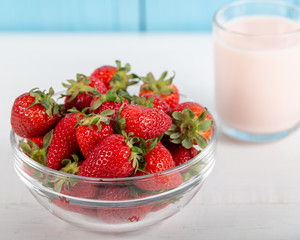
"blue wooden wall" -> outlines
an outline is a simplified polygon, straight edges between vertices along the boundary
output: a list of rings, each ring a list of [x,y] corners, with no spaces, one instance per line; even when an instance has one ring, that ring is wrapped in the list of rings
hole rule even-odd
[[[222,5],[232,2],[232,0],[0,0],[0,31],[83,31],[136,32],[141,31],[160,32],[164,31],[173,32],[183,31],[185,32],[210,31],[214,12]],[[284,0],[299,5],[300,5],[300,0]]]

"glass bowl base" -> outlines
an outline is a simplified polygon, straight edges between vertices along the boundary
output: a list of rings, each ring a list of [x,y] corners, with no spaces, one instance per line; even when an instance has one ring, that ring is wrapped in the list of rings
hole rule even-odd
[[[295,126],[287,130],[280,132],[273,133],[269,134],[255,134],[242,131],[231,127],[223,123],[221,125],[221,129],[223,133],[232,138],[240,140],[249,142],[260,143],[274,141],[278,140],[287,136],[297,129],[298,128],[300,124],[298,124]]]

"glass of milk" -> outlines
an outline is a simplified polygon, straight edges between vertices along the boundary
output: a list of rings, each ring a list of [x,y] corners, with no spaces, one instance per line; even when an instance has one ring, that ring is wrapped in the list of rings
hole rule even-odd
[[[214,21],[215,76],[216,98],[216,106],[218,115],[223,131],[229,136],[246,141],[263,142],[279,139],[291,133],[300,123],[300,8],[285,2],[265,0],[248,0],[235,2],[223,7],[215,14]]]

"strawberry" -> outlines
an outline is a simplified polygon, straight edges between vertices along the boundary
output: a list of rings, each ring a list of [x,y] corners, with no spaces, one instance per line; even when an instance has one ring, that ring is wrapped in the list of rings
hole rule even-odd
[[[65,110],[70,109],[74,107],[79,111],[82,111],[84,108],[89,107],[91,102],[95,96],[96,95],[104,94],[107,92],[107,88],[103,82],[97,78],[95,77],[86,77],[85,75],[81,74],[77,74],[77,80],[68,80],[68,84],[63,83],[64,87],[68,88],[68,89],[66,93],[61,96],[65,97]]]
[[[187,149],[181,145],[179,144],[175,144],[171,143],[166,146],[167,148],[170,152],[172,156],[176,166],[180,165],[187,161],[188,161],[197,155],[199,151],[195,148],[193,147],[189,149]]]
[[[114,110],[115,112],[110,117],[114,119],[117,115],[119,110],[122,106],[125,107],[129,105],[129,102],[126,98],[123,102],[111,101],[107,101],[103,102],[99,108],[95,109],[94,113],[99,113],[105,110]],[[98,99],[100,98],[96,99],[95,98],[95,103]]]
[[[11,125],[15,133],[20,136],[26,138],[39,137],[43,136],[53,128],[54,128],[60,119],[60,113],[59,106],[52,98],[54,92],[51,87],[48,94],[37,89],[33,89],[29,92],[23,94],[15,99],[11,112]]]
[[[76,140],[76,129],[74,128],[78,122],[78,119],[84,118],[81,114],[77,113],[72,113],[65,116],[57,125],[54,130],[53,136],[50,145],[48,149],[47,162],[47,167],[57,170],[62,167],[62,160],[65,159],[70,158],[72,154],[76,154],[79,150],[79,147]]]
[[[25,154],[31,158],[35,161],[41,164],[46,166],[46,164],[47,150],[50,144],[51,140],[53,136],[53,130],[52,130],[43,137],[39,137],[28,139],[27,142],[20,141],[20,146]],[[33,141],[35,141],[40,145],[38,145]],[[42,141],[42,143],[39,142]]]
[[[178,105],[173,111],[173,112],[177,111],[181,112],[187,107],[194,113],[195,117],[201,117],[199,116],[207,110],[204,107],[197,103],[193,102],[186,102]],[[207,123],[211,122],[212,124],[211,128],[209,130],[201,132],[201,136],[205,138],[207,141],[211,135],[213,128],[212,129],[213,124],[211,115],[208,112],[205,119],[206,120],[212,120],[207,122]]]
[[[82,153],[85,158],[87,158],[94,148],[99,141],[109,135],[113,134],[113,128],[111,124],[110,123],[110,119],[106,116],[112,112],[115,112],[112,110],[107,110],[105,111],[104,111],[98,115],[93,115],[91,114],[86,116],[79,124],[76,129],[76,136],[77,142]]]
[[[131,131],[135,137],[143,138],[145,140],[155,138],[164,133],[171,126],[172,122],[171,118],[167,114],[160,110],[144,106],[136,105],[129,105],[122,109],[120,115],[121,119],[125,119],[125,126],[124,130],[128,135]]]
[[[97,183],[87,181],[79,179],[71,179],[73,178],[65,179],[59,178],[54,180],[54,190],[64,195],[88,199],[95,199],[98,192]],[[84,206],[71,203],[65,196],[60,196],[58,200],[54,198],[53,203],[56,205],[66,210],[80,213],[85,215],[92,216],[96,216],[96,212],[95,208],[89,207],[84,207]],[[74,162],[69,159],[64,159],[62,163],[66,165],[59,171],[71,174],[76,174],[80,165],[83,162],[79,162],[78,163],[79,159],[76,155],[72,155]]]
[[[130,65],[125,63],[125,67],[121,67],[121,62],[117,60],[116,63],[117,67],[111,66],[103,66],[96,69],[94,71],[91,75],[92,76],[103,81],[108,89],[120,90],[118,89],[126,90],[128,86],[136,83],[136,81],[132,81],[132,79],[134,79],[138,77],[134,74],[130,74],[128,75],[129,70],[130,72]]]
[[[120,134],[112,134],[106,137],[99,141],[82,165],[79,169],[77,174],[83,176],[87,177],[104,178],[119,178],[126,177],[134,173],[139,170],[143,172],[143,168],[145,161],[145,155],[155,147],[160,140],[160,138],[151,139],[146,141],[141,138],[134,137],[132,133],[127,135],[125,131],[122,131],[122,135]]]
[[[95,184],[86,180],[72,178],[66,179],[59,178],[57,181],[55,179],[54,191],[59,192],[63,194],[75,197],[85,198],[88,199],[95,199],[98,191],[97,184]],[[72,155],[73,161],[69,159],[64,159],[62,163],[65,166],[59,170],[61,171],[59,172],[63,172],[71,174],[76,175],[79,169],[83,162],[79,162],[79,159],[77,155]]]
[[[39,137],[28,139],[27,138],[27,142],[21,141],[19,143],[21,148],[25,154],[35,161],[42,165],[46,166],[46,164],[47,150],[50,144],[52,138],[53,132],[53,130],[52,130],[43,137]],[[43,174],[39,171],[24,162],[23,164],[23,168],[26,173],[30,176],[36,179],[41,180],[45,178],[45,175]],[[35,144],[38,143],[39,145]],[[42,143],[39,142],[42,141]]]
[[[38,137],[28,138],[27,140],[32,142],[38,146],[39,148],[39,149],[43,147],[43,144],[44,136],[40,136],[42,137]],[[31,145],[31,147],[34,151],[34,147],[33,149]]]
[[[94,71],[91,75],[91,76],[101,80],[103,81],[107,88],[111,88],[110,83],[113,79],[115,73],[116,74],[118,72],[118,68],[117,67],[105,65],[106,66],[102,66],[94,70]]]
[[[123,108],[129,105],[129,101],[123,96],[121,94],[117,94],[116,91],[112,90],[109,90],[106,94],[96,98],[91,102],[90,107],[90,112],[95,112],[93,113],[98,114],[105,110],[109,110],[108,109],[116,111],[114,113],[108,117],[114,118],[116,117],[120,108],[123,107]]]
[[[143,219],[152,208],[154,206],[151,204],[143,205],[132,206],[124,207],[104,207],[98,208],[97,213],[99,217],[103,222],[107,223],[111,223],[115,224],[120,223],[137,222]],[[108,186],[100,189],[98,199],[102,200],[111,201],[130,200],[138,197],[133,190],[126,186]]]
[[[156,95],[154,94],[145,94],[140,97],[136,97],[135,99],[135,103],[139,105],[144,106],[152,107],[156,109],[164,111],[165,113],[169,115],[171,113],[169,105],[162,99]]]
[[[161,98],[170,106],[171,110],[176,107],[179,103],[180,98],[178,89],[177,88],[172,82],[174,76],[169,78],[170,79],[165,79],[167,72],[163,72],[161,76],[158,80],[155,79],[152,73],[148,73],[146,77],[141,77],[141,80],[145,83],[141,85],[140,90],[139,96],[141,96],[145,94],[154,94],[160,97]]]
[[[65,210],[79,213],[84,215],[91,216],[97,216],[96,208],[95,207],[91,207],[79,205],[70,202],[67,197],[63,196],[59,196],[59,198],[57,199],[53,199],[52,202],[57,206]],[[66,195],[78,197],[83,197],[82,194],[87,188],[86,184],[82,184],[80,185],[78,184],[74,186],[76,187],[71,187],[68,191],[63,188],[61,191],[61,194]]]
[[[40,137],[27,138],[27,142],[31,142],[37,146],[38,146],[39,149],[43,147],[43,144],[44,136]],[[31,144],[30,147],[33,151],[34,149],[32,145]]]
[[[192,148],[193,144],[198,144],[203,150],[207,145],[207,141],[211,134],[213,129],[213,122],[211,117],[206,108],[202,107],[200,104],[192,102],[186,102],[178,105],[173,111],[172,116],[173,124],[166,133],[166,134],[170,136],[172,142],[176,144],[180,144],[187,149]]]
[[[135,175],[136,176],[151,174],[155,175],[149,179],[141,180],[136,181],[135,185],[144,190],[157,191],[169,189],[176,187],[182,183],[182,179],[180,173],[176,172],[169,174],[165,174],[161,172],[175,167],[175,163],[170,152],[159,142],[154,148],[145,155],[146,164],[143,171],[137,171]]]
[[[77,174],[81,176],[99,178],[120,178],[129,176],[134,170],[133,163],[129,160],[131,156],[131,151],[130,147],[126,144],[125,137],[121,135],[117,134],[115,135],[110,135],[101,140],[95,147],[93,151],[92,151],[79,169]]]

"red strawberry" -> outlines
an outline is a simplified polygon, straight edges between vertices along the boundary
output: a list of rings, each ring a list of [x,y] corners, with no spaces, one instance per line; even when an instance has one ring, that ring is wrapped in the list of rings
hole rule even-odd
[[[111,87],[110,84],[110,83],[113,79],[114,74],[118,72],[118,68],[113,66],[109,66],[105,65],[105,66],[100,67],[94,70],[94,72],[90,75],[98,79],[102,80],[107,87],[107,88]]]
[[[50,144],[53,134],[53,130],[52,130],[43,137],[39,137],[28,139],[26,143],[22,141],[20,141],[20,146],[25,154],[31,158],[35,161],[41,164],[46,166],[46,164],[47,150]],[[36,144],[32,139],[36,141],[39,145]],[[42,141],[42,143],[39,142]]]
[[[72,154],[76,154],[79,150],[79,148],[76,139],[76,131],[75,126],[78,122],[78,118],[80,119],[84,117],[78,113],[72,113],[65,116],[57,125],[54,130],[52,140],[48,149],[47,162],[47,167],[57,170],[62,167],[62,160],[70,158]]]
[[[53,204],[65,210],[75,212],[80,213],[84,215],[91,216],[97,216],[97,212],[95,207],[91,207],[79,205],[72,203],[70,203],[70,201],[67,197],[63,196],[59,196],[59,198],[57,199],[52,200]],[[62,189],[61,194],[68,195],[74,195],[73,191],[75,192],[80,190],[76,189],[78,190],[72,190],[69,192],[65,190],[63,190]],[[85,187],[87,186],[83,185],[79,188],[81,188],[84,190],[87,188]],[[82,196],[77,196],[80,197]]]
[[[199,151],[195,148],[193,147],[189,149],[187,149],[181,145],[179,144],[175,144],[171,143],[166,146],[167,148],[170,152],[172,156],[176,166],[177,166],[184,163],[184,162],[188,161],[197,155]]]
[[[88,158],[84,161],[77,174],[81,176],[91,177],[98,178],[119,178],[126,177],[132,173],[134,169],[132,161],[129,161],[131,155],[131,151],[130,147],[126,144],[125,139],[122,135],[116,135],[110,135],[101,140],[95,147],[93,151],[89,154]]]
[[[70,178],[67,179],[59,178],[54,180],[54,191],[58,192],[64,195],[81,198],[88,199],[95,199],[97,195],[98,191],[98,182],[93,182],[86,180]],[[92,207],[86,207],[72,203],[68,199],[68,197],[64,196],[59,196],[59,200],[55,199],[52,202],[56,205],[66,210],[80,213],[85,215],[92,216],[96,216],[96,209]],[[73,161],[69,159],[64,159],[62,163],[63,163],[64,167],[59,170],[63,172],[75,175],[78,171],[79,167],[83,162],[79,162],[79,159],[77,155],[72,155]]]
[[[137,222],[143,219],[151,209],[153,205],[151,203],[146,205],[142,205],[123,207],[106,207],[98,208],[97,212],[99,217],[103,222],[117,224],[115,223]],[[132,196],[132,190],[126,186],[108,186],[100,189],[98,199],[103,200],[112,201],[129,200],[134,199],[138,196]]]
[[[109,121],[109,119],[103,115],[90,115],[92,116],[88,116],[83,120],[82,120],[81,124],[77,126],[76,131],[76,136],[77,142],[82,153],[85,158],[87,158],[92,151],[100,140],[108,136],[109,135],[113,134],[113,128]]]
[[[165,113],[169,115],[171,113],[169,105],[162,99],[156,95],[154,94],[144,94],[144,95],[135,99],[136,104],[144,106],[152,107],[156,109],[164,111]]]
[[[54,190],[68,196],[78,197],[88,199],[95,199],[97,195],[98,189],[97,184],[95,183],[90,182],[82,180],[76,180],[72,179],[68,180],[64,180],[60,179],[59,181],[55,183]]]
[[[42,137],[38,137],[28,138],[28,141],[30,141],[37,145],[39,148],[39,149],[43,147],[43,144],[44,136],[40,136]]]
[[[67,190],[65,186],[66,183],[64,183],[64,188],[61,193],[67,195],[71,196],[76,197],[84,198],[93,199],[96,197],[98,189],[96,185],[97,184],[94,184],[82,181],[78,181],[74,186],[69,186],[69,188]]]
[[[152,73],[148,73],[146,77],[142,77],[141,80],[145,83],[140,87],[140,91],[139,95],[141,96],[145,94],[154,94],[158,96],[164,100],[170,107],[172,109],[176,107],[179,103],[180,98],[178,89],[177,88],[172,82],[174,76],[170,78],[165,80],[167,73],[168,72],[164,72],[158,80],[155,79]]]
[[[72,183],[68,182],[64,182],[60,190],[58,190],[61,194],[74,197],[84,198],[88,199],[92,199],[96,198],[98,189],[96,185],[96,184],[89,183],[87,182],[80,181],[78,182]],[[85,215],[92,216],[97,216],[96,208],[90,207],[86,207],[72,203],[64,196],[60,196],[58,200],[56,199],[53,200],[53,203],[61,208],[65,209],[66,210],[80,213]],[[57,183],[58,186],[61,183]]]
[[[130,72],[130,65],[126,63],[125,67],[121,67],[121,63],[120,61],[116,61],[116,63],[117,67],[111,66],[103,66],[96,69],[95,68],[94,72],[90,75],[97,78],[103,81],[107,87],[108,89],[112,89],[119,90],[119,89],[126,90],[128,86],[133,84],[137,82],[131,81],[130,80],[138,77],[134,74],[130,74],[128,75],[129,70]]]
[[[175,167],[175,164],[171,154],[161,143],[158,143],[156,147],[155,147],[145,155],[146,163],[144,170],[150,174],[154,174],[154,176],[149,179],[141,180],[136,181],[135,185],[144,190],[157,191],[169,189],[176,187],[182,183],[182,178],[179,172],[175,172],[167,175],[161,172]],[[147,175],[147,173],[139,171],[134,175],[136,176]]]
[[[27,142],[21,141],[19,142],[21,148],[25,154],[38,163],[43,165],[46,166],[47,147],[48,148],[49,147],[53,133],[53,129],[43,137],[41,137],[31,138],[41,145],[39,146],[34,142],[30,139],[27,140]],[[23,164],[23,168],[26,173],[30,176],[36,179],[41,180],[45,178],[45,175],[41,172],[33,167],[29,165],[24,162]],[[41,139],[42,143],[40,144]]]
[[[123,105],[123,108],[129,105],[129,101],[125,98],[122,96],[118,95],[115,91],[111,90],[109,90],[106,95],[102,95],[101,97],[98,97],[93,100],[90,105],[90,112],[95,112],[93,113],[98,114],[106,110],[110,109],[115,111],[116,112],[108,117],[115,118],[117,115],[119,110]]]
[[[57,123],[60,119],[60,113],[58,104],[52,99],[54,92],[52,88],[50,88],[49,93],[41,92],[40,90],[32,89],[29,93],[25,93],[15,99],[11,112],[11,125],[15,133],[20,136],[26,138],[39,137],[43,136],[53,128],[54,128]]]
[[[167,114],[160,110],[148,107],[136,105],[129,105],[121,111],[120,117],[125,119],[125,126],[124,130],[128,135],[131,131],[133,134],[133,136],[142,138],[145,140],[155,138],[164,133],[171,126],[172,122],[171,118]]]
[[[191,148],[194,144],[198,144],[202,149],[206,147],[207,141],[211,134],[213,129],[213,123],[212,119],[210,115],[204,107],[197,103],[191,102],[186,102],[178,105],[173,111],[172,116],[173,124],[166,133],[166,134],[170,136],[172,142],[176,144],[182,144],[186,148]]]
[[[177,111],[181,112],[187,107],[194,113],[195,117],[200,117],[201,114],[207,110],[204,107],[197,103],[193,102],[186,102],[179,104],[173,111],[173,112]],[[201,132],[201,136],[202,136],[207,140],[210,136],[212,132],[213,129],[212,126],[209,130]],[[205,119],[206,120],[212,120],[212,118],[208,112]]]
[[[110,117],[114,119],[117,115],[119,110],[122,106],[125,107],[129,105],[129,102],[126,98],[124,101],[119,103],[117,102],[109,101],[103,102],[99,108],[95,110],[95,113],[99,113],[105,110],[109,110],[108,109],[116,111],[110,116]]]
[[[90,104],[93,99],[95,95],[104,94],[107,92],[107,88],[103,82],[97,78],[90,76],[92,77],[86,77],[85,75],[81,74],[77,74],[77,81],[73,80],[68,80],[69,84],[63,84],[64,86],[68,88],[67,93],[62,96],[66,96],[65,101],[65,109],[70,109],[74,107],[79,111],[81,111],[85,108],[90,106]]]

